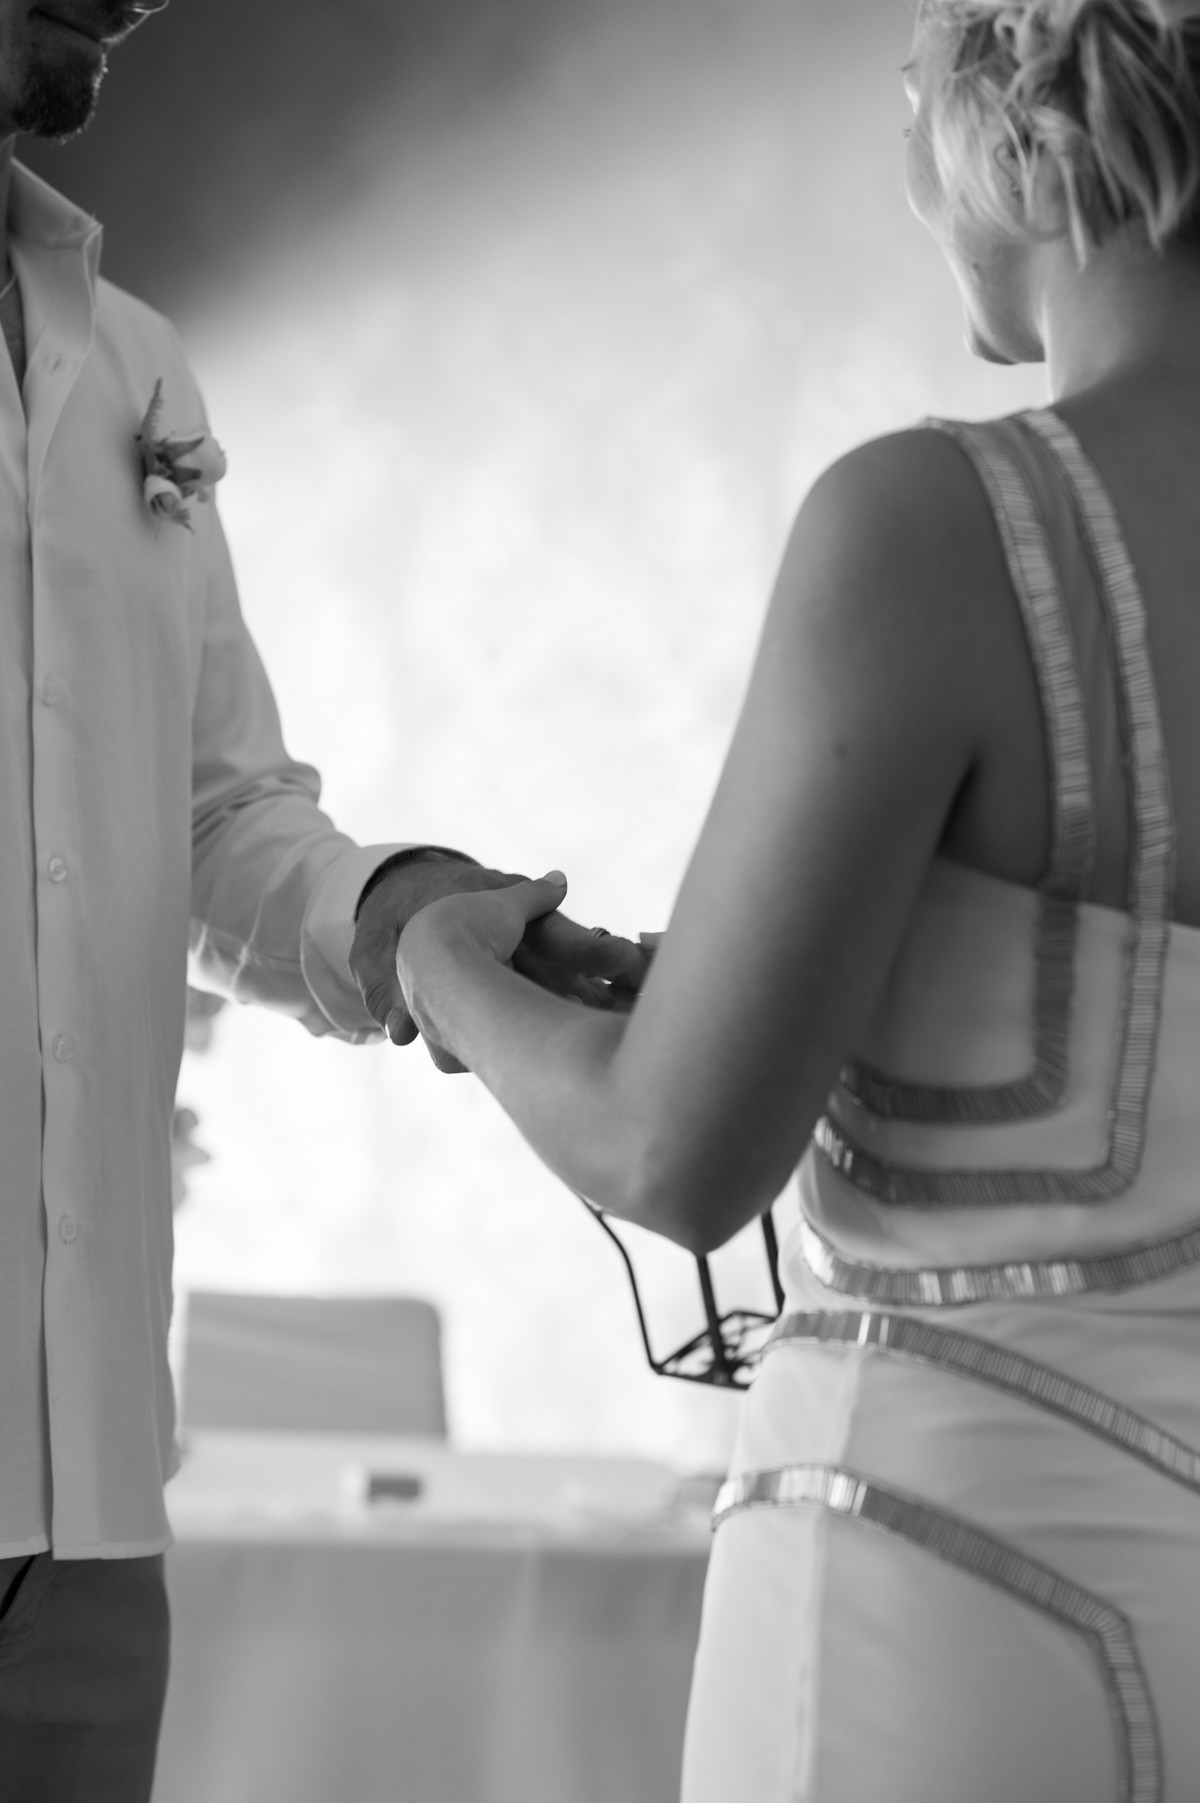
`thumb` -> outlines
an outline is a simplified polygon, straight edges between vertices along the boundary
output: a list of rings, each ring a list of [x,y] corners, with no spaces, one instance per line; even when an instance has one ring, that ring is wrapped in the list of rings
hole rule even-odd
[[[395,1045],[402,1046],[412,1043],[418,1035],[418,1029],[402,1000],[390,1009],[383,1024],[389,1040]]]
[[[541,879],[531,879],[512,886],[507,891],[508,897],[518,905],[527,922],[532,922],[558,909],[565,898],[568,886],[566,877],[561,871],[553,870]]]

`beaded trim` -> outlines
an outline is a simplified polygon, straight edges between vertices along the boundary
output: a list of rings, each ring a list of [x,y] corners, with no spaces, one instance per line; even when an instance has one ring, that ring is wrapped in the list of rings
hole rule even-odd
[[[1029,487],[1010,454],[979,431],[946,419],[924,421],[953,439],[971,461],[990,501],[1025,628],[1042,704],[1051,774],[1051,842],[1047,873],[1039,889],[1035,934],[1034,1063],[1028,1074],[1008,1083],[970,1087],[916,1084],[891,1078],[860,1059],[849,1059],[840,1079],[846,1092],[879,1118],[941,1124],[1007,1122],[1046,1114],[1061,1103],[1066,1092],[1079,902],[1087,891],[1095,859],[1095,812],[1082,681],[1048,540]]]
[[[781,1319],[763,1349],[762,1356],[781,1346],[792,1344],[835,1345],[880,1352],[947,1369],[1015,1396],[1071,1422],[1193,1491],[1200,1491],[1200,1454],[1147,1418],[1046,1365],[974,1335],[943,1328],[913,1317],[879,1312],[799,1311]]]
[[[1050,1201],[1092,1203],[1108,1200],[1130,1188],[1140,1165],[1161,1011],[1161,998],[1173,887],[1175,837],[1166,762],[1140,592],[1115,513],[1095,473],[1072,434],[1050,410],[1020,416],[1016,423],[1038,434],[1060,464],[1099,581],[1118,674],[1119,719],[1129,775],[1132,836],[1129,905],[1130,924],[1118,1034],[1118,1054],[1108,1106],[1108,1143],[1104,1162],[1090,1169],[980,1169],[938,1170],[891,1165],[864,1150],[826,1116],[817,1123],[813,1139],[819,1153],[851,1183],[885,1203],[919,1209]]]
[[[1136,574],[1109,497],[1074,434],[1051,409],[1025,415],[1026,422],[1056,454],[1067,475],[1076,513],[1107,604],[1107,615],[1120,681],[1121,719],[1127,759],[1132,835],[1129,904],[1131,931],[1122,1009],[1121,1052],[1111,1105],[1113,1118],[1110,1163],[1128,1185],[1136,1175],[1140,1160],[1161,1017],[1162,997],[1174,892],[1176,836],[1167,763],[1144,610]]]
[[[1117,1170],[1111,1155],[1105,1164],[1089,1170],[975,1169],[936,1170],[892,1165],[862,1149],[825,1116],[815,1126],[813,1137],[816,1148],[832,1167],[857,1187],[887,1204],[918,1210],[1039,1202],[1102,1202],[1127,1189],[1130,1177]]]
[[[1120,1803],[1162,1803],[1163,1767],[1156,1713],[1129,1619],[1112,1604],[959,1517],[934,1508],[902,1492],[885,1488],[841,1467],[798,1465],[745,1473],[726,1482],[718,1494],[713,1519],[714,1530],[736,1512],[759,1508],[814,1506],[882,1530],[1028,1604],[1083,1638],[1098,1661],[1114,1725]]]
[[[1200,1262],[1200,1224],[1157,1239],[1135,1243],[1116,1251],[1065,1259],[918,1268],[884,1267],[844,1256],[803,1216],[797,1230],[802,1254],[811,1273],[827,1288],[842,1295],[899,1306],[957,1306],[989,1300],[1030,1300],[1093,1293],[1113,1293],[1170,1277]]]

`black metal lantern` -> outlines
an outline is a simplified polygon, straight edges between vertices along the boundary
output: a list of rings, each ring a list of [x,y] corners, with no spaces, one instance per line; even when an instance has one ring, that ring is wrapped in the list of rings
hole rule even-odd
[[[723,1388],[748,1388],[768,1333],[784,1307],[784,1298],[779,1275],[779,1248],[772,1212],[769,1208],[761,1217],[761,1227],[772,1292],[777,1307],[774,1315],[743,1307],[720,1312],[708,1258],[699,1255],[695,1260],[706,1325],[699,1333],[662,1359],[654,1355],[639,1286],[631,1255],[604,1211],[580,1195],[580,1199],[617,1248],[628,1274],[647,1362],[657,1375]]]

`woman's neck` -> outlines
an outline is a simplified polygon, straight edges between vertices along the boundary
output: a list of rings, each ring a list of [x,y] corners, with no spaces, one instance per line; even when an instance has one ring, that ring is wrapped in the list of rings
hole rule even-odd
[[[1119,234],[1093,253],[1085,270],[1078,270],[1071,247],[1060,243],[1047,247],[1041,281],[1042,341],[1045,346],[1051,394],[1056,402],[1096,391],[1129,390],[1183,397],[1200,396],[1200,247],[1173,247],[1160,254]]]

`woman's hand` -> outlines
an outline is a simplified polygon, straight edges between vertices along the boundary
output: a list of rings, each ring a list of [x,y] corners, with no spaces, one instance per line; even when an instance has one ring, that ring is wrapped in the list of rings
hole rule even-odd
[[[454,1043],[453,1019],[456,999],[482,972],[495,965],[511,966],[530,924],[556,912],[565,898],[568,883],[562,873],[555,870],[542,879],[524,880],[483,892],[453,894],[426,905],[405,925],[397,947],[396,966],[406,1004],[439,1069],[462,1068]]]

